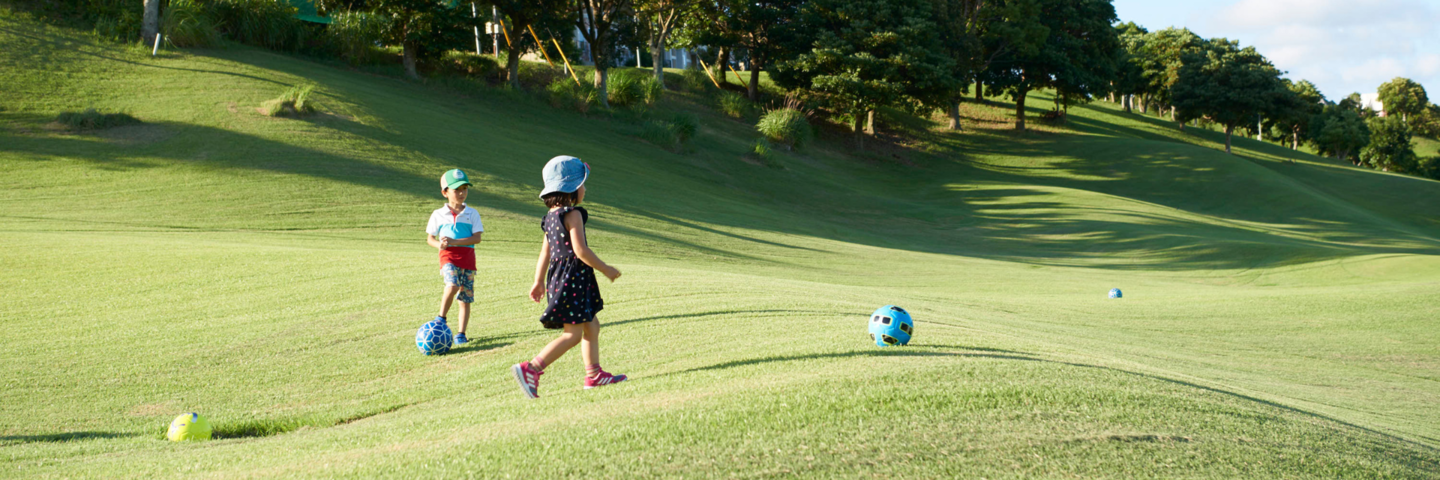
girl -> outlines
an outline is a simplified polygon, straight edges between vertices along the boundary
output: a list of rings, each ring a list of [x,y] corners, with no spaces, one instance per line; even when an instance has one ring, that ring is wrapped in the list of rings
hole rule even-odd
[[[594,316],[604,307],[595,276],[597,269],[612,282],[621,276],[620,271],[602,261],[588,246],[585,235],[585,224],[588,220],[588,212],[577,205],[583,201],[586,191],[584,184],[589,172],[589,166],[574,156],[557,156],[549,161],[542,172],[545,187],[540,196],[550,209],[541,222],[547,240],[542,245],[537,265],[535,279],[529,295],[534,302],[541,302],[542,295],[548,298],[548,305],[540,319],[546,329],[563,329],[561,335],[546,346],[533,360],[513,365],[512,371],[523,392],[530,398],[538,398],[538,379],[545,368],[578,344],[582,347],[581,355],[587,369],[583,387],[587,389],[625,381],[626,375],[613,375],[602,370],[599,364],[598,335],[600,326]]]

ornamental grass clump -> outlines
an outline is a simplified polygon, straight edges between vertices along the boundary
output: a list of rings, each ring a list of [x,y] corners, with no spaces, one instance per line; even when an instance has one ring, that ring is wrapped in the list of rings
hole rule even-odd
[[[725,115],[735,118],[744,118],[750,114],[752,105],[746,97],[736,92],[725,91],[720,93],[717,98],[717,105],[720,112]]]
[[[300,85],[291,87],[284,92],[280,97],[267,101],[262,104],[261,110],[265,115],[273,117],[297,117],[311,114],[315,112],[315,105],[309,98],[314,89],[314,85]]]
[[[804,113],[797,109],[787,108],[768,110],[757,124],[757,130],[772,142],[785,146],[786,150],[800,148],[811,139],[813,133]]]
[[[137,118],[124,113],[101,113],[92,107],[80,112],[63,112],[57,116],[57,122],[72,130],[97,130],[142,123]]]

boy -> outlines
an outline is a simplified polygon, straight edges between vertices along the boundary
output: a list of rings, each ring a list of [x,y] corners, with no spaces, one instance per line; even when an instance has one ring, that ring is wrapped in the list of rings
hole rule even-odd
[[[454,342],[459,345],[467,342],[466,334],[473,297],[473,283],[476,270],[476,263],[473,245],[480,243],[483,226],[478,212],[465,204],[470,185],[467,175],[459,169],[453,169],[443,174],[440,182],[442,195],[447,199],[447,204],[432,212],[427,226],[428,244],[438,249],[442,275],[446,285],[436,321],[445,322],[452,301],[456,299],[458,293],[460,321]]]

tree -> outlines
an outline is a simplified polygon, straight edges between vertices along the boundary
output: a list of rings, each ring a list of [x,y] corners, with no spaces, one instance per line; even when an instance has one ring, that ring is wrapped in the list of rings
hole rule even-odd
[[[519,74],[520,59],[527,52],[536,48],[543,49],[545,45],[537,45],[531,33],[536,27],[543,31],[556,27],[564,31],[569,24],[573,24],[573,11],[569,10],[570,0],[488,0],[508,20],[503,26],[509,32],[505,43],[507,50],[506,68],[507,78],[513,88],[521,89]]]
[[[1114,6],[1107,0],[1033,0],[1040,6],[1040,13],[1036,18],[1049,32],[1040,48],[1027,52],[1017,50],[992,62],[988,75],[991,83],[1014,99],[1016,106],[1016,130],[1025,130],[1025,100],[1029,92],[1037,88],[1052,87],[1071,97],[1084,98],[1107,89],[1114,70],[1113,59],[1115,50],[1119,47],[1116,32],[1111,26],[1116,20]]]
[[[667,45],[668,38],[684,21],[689,15],[693,14],[692,10],[697,2],[693,0],[635,0],[634,9],[648,35],[648,45],[651,52],[653,73],[657,82],[664,83],[663,63],[662,58]]]
[[[160,16],[160,6],[161,0],[144,0],[144,9],[142,19],[142,28],[141,37],[143,42],[147,45],[153,45],[155,42],[155,37],[158,33]]]
[[[576,25],[588,44],[591,58],[594,63],[594,86],[601,105],[609,108],[607,90],[608,70],[613,60],[615,40],[619,33],[615,27],[617,22],[629,19],[632,14],[630,0],[575,0],[575,5],[580,13]]]
[[[1221,38],[1210,41],[1204,53],[1187,54],[1179,71],[1179,78],[1171,89],[1173,103],[1180,121],[1206,118],[1224,125],[1226,136],[1226,152],[1231,153],[1231,138],[1235,127],[1242,123],[1253,122],[1259,114],[1275,111],[1281,97],[1289,92],[1280,79],[1280,72],[1253,47],[1239,48],[1238,43]]]
[[[979,36],[981,8],[989,3],[983,0],[933,0],[933,19],[938,28],[940,44],[952,61],[952,67],[946,76],[946,88],[948,92],[942,99],[945,107],[950,119],[948,126],[951,130],[960,130],[959,106],[968,87],[969,80],[973,77],[983,49]]]
[[[1051,30],[1040,20],[1041,2],[1037,0],[985,0],[976,4],[973,29],[981,47],[973,66],[976,102],[984,101],[984,85],[993,81],[993,72],[1004,71],[995,62],[1010,58],[1027,58],[1038,54]]]
[[[462,28],[471,25],[473,21],[467,13],[462,15],[459,9],[450,7],[444,1],[428,0],[371,0],[371,5],[376,14],[388,16],[392,19],[383,35],[385,41],[392,45],[402,46],[402,60],[407,76],[418,80],[417,62],[440,55],[450,44],[456,43],[465,32]]]
[[[1144,60],[1148,31],[1133,22],[1117,25],[1117,38],[1121,47],[1115,51],[1116,57],[1114,61],[1116,69],[1111,88],[1113,92],[1120,95],[1119,101],[1126,112],[1131,112],[1133,108],[1133,97],[1146,91],[1148,84],[1145,77]]]
[[[1165,107],[1171,107],[1172,120],[1185,121],[1176,118],[1173,106],[1173,87],[1179,80],[1185,56],[1202,52],[1207,48],[1207,42],[1187,29],[1177,29],[1172,27],[1147,34],[1139,57],[1145,83],[1143,90],[1141,110],[1145,113],[1152,104],[1157,108],[1156,115],[1160,116]]]
[[[877,106],[931,99],[944,92],[944,74],[949,71],[952,61],[942,55],[934,24],[928,20],[931,6],[923,0],[813,0],[802,7],[800,14],[804,30],[791,48],[802,53],[792,60],[776,65],[771,77],[782,87],[806,89],[824,95],[837,110],[851,114],[857,140],[861,139],[865,121]]]
[[[1401,117],[1388,116],[1369,119],[1366,123],[1371,133],[1369,141],[1360,152],[1360,163],[1377,169],[1402,173],[1416,173],[1419,165],[1419,159],[1415,153],[1410,129]]]
[[[1285,97],[1285,101],[1270,116],[1271,123],[1276,128],[1283,131],[1283,135],[1290,137],[1291,149],[1297,149],[1301,140],[1308,140],[1310,121],[1324,109],[1325,99],[1316,86],[1307,80],[1293,82],[1283,78],[1283,82],[1292,95]]]
[[[695,41],[702,44],[735,50],[744,50],[748,59],[750,80],[746,82],[748,98],[753,101],[759,101],[759,75],[763,70],[772,69],[773,64],[791,60],[801,52],[786,48],[798,45],[796,37],[799,9],[804,0],[757,0],[747,1],[725,0],[702,0],[692,23],[686,26],[694,29]]]
[[[1347,161],[1349,153],[1369,144],[1371,132],[1357,111],[1337,105],[1328,105],[1310,121],[1311,137],[1323,155],[1333,155],[1341,161]],[[1358,159],[1351,162],[1357,165],[1361,164]]]
[[[1417,116],[1423,113],[1429,102],[1425,89],[1419,84],[1409,79],[1401,77],[1397,77],[1388,82],[1381,85],[1378,90],[1379,99],[1388,115],[1393,115],[1398,113],[1404,122],[1409,123],[1409,117],[1413,115]]]

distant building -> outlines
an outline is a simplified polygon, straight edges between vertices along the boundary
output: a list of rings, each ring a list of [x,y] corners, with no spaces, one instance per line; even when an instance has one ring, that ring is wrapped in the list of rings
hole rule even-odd
[[[1376,111],[1378,116],[1382,117],[1386,116],[1384,109],[1383,102],[1380,101],[1378,93],[1361,94],[1361,109],[1367,108]]]

